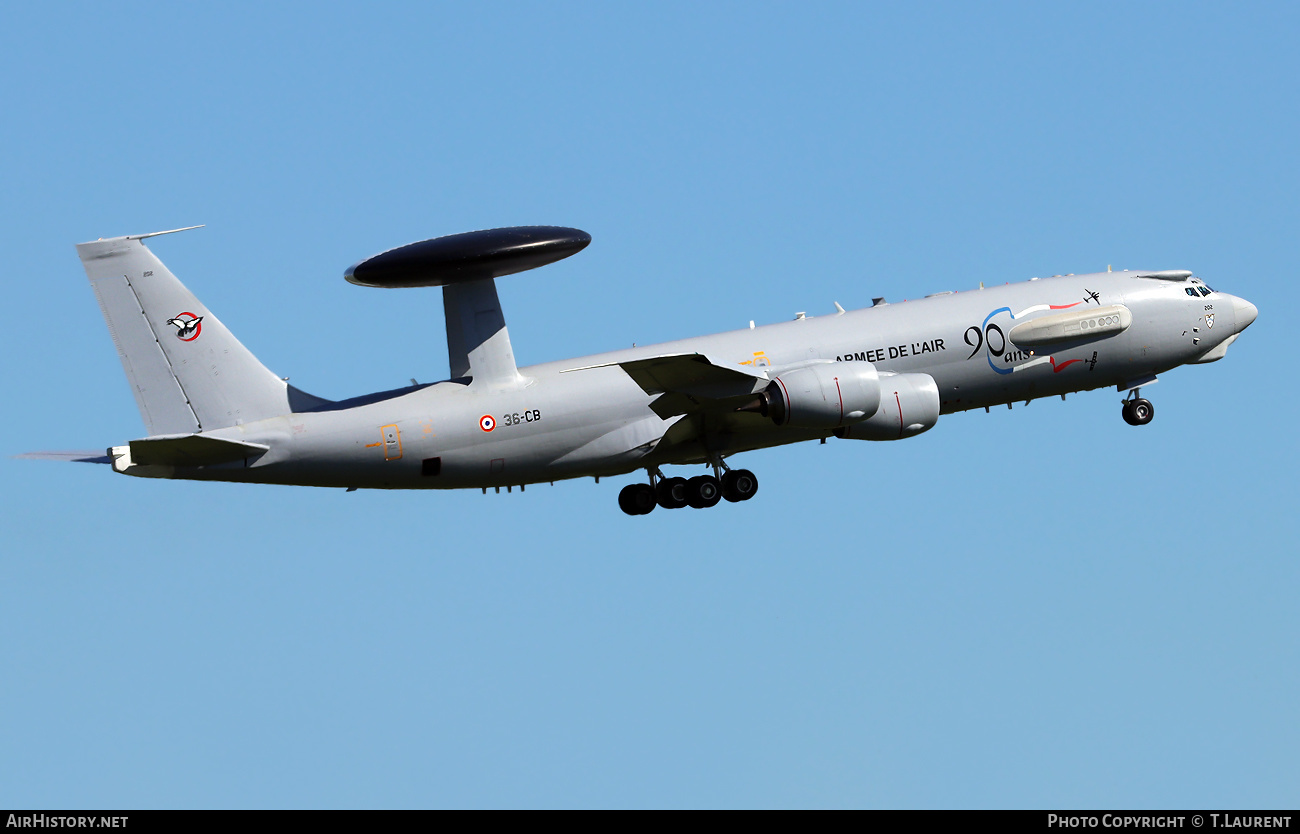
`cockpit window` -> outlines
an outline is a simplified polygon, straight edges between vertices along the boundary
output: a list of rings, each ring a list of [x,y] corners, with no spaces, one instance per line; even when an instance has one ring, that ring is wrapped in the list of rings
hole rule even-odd
[[[1185,288],[1185,293],[1191,297],[1195,298],[1199,297],[1197,290],[1194,286]]]
[[[1212,290],[1206,286],[1202,286],[1200,289],[1201,296],[1208,296],[1211,294]]]

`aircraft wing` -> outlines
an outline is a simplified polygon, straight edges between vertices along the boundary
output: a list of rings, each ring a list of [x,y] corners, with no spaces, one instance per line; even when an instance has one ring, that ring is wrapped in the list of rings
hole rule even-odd
[[[657,356],[571,369],[575,371],[599,367],[620,366],[648,395],[661,394],[650,406],[662,418],[706,410],[731,399],[750,396],[766,387],[770,380],[765,374],[741,366],[726,364],[699,353],[682,353]]]

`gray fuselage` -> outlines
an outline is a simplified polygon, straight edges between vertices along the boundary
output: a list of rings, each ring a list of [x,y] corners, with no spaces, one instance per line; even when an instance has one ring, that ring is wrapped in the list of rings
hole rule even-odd
[[[454,379],[209,431],[210,436],[269,446],[269,452],[252,461],[176,469],[169,477],[361,488],[451,488],[504,486],[625,473],[641,467],[700,462],[758,448],[830,436],[834,430],[782,427],[760,414],[704,405],[687,414],[662,417],[650,408],[655,399],[617,363],[663,355],[695,353],[774,377],[791,368],[831,362],[871,363],[880,372],[928,374],[937,383],[942,414],[1111,386],[1133,388],[1178,365],[1207,360],[1254,319],[1254,307],[1230,295],[1202,290],[1200,281],[1138,277],[1141,273],[1117,272],[1056,277],[932,297],[521,368],[519,385],[503,388]],[[1128,309],[1133,320],[1122,332],[1081,333],[1077,338],[1032,350],[1020,349],[1006,336],[1013,327],[1040,317],[1118,306]]]

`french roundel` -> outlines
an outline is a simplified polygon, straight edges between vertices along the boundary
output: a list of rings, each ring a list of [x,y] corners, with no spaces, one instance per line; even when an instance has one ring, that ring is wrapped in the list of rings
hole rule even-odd
[[[480,418],[479,423],[480,428],[485,432],[492,432],[496,425],[495,420],[491,415],[485,415]]]

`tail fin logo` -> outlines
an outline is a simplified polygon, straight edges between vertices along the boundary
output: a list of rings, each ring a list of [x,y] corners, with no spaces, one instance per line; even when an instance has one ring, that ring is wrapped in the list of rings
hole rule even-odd
[[[189,312],[181,312],[176,317],[169,319],[167,323],[177,328],[176,337],[181,340],[189,342],[197,339],[201,333],[201,324],[203,317]]]

